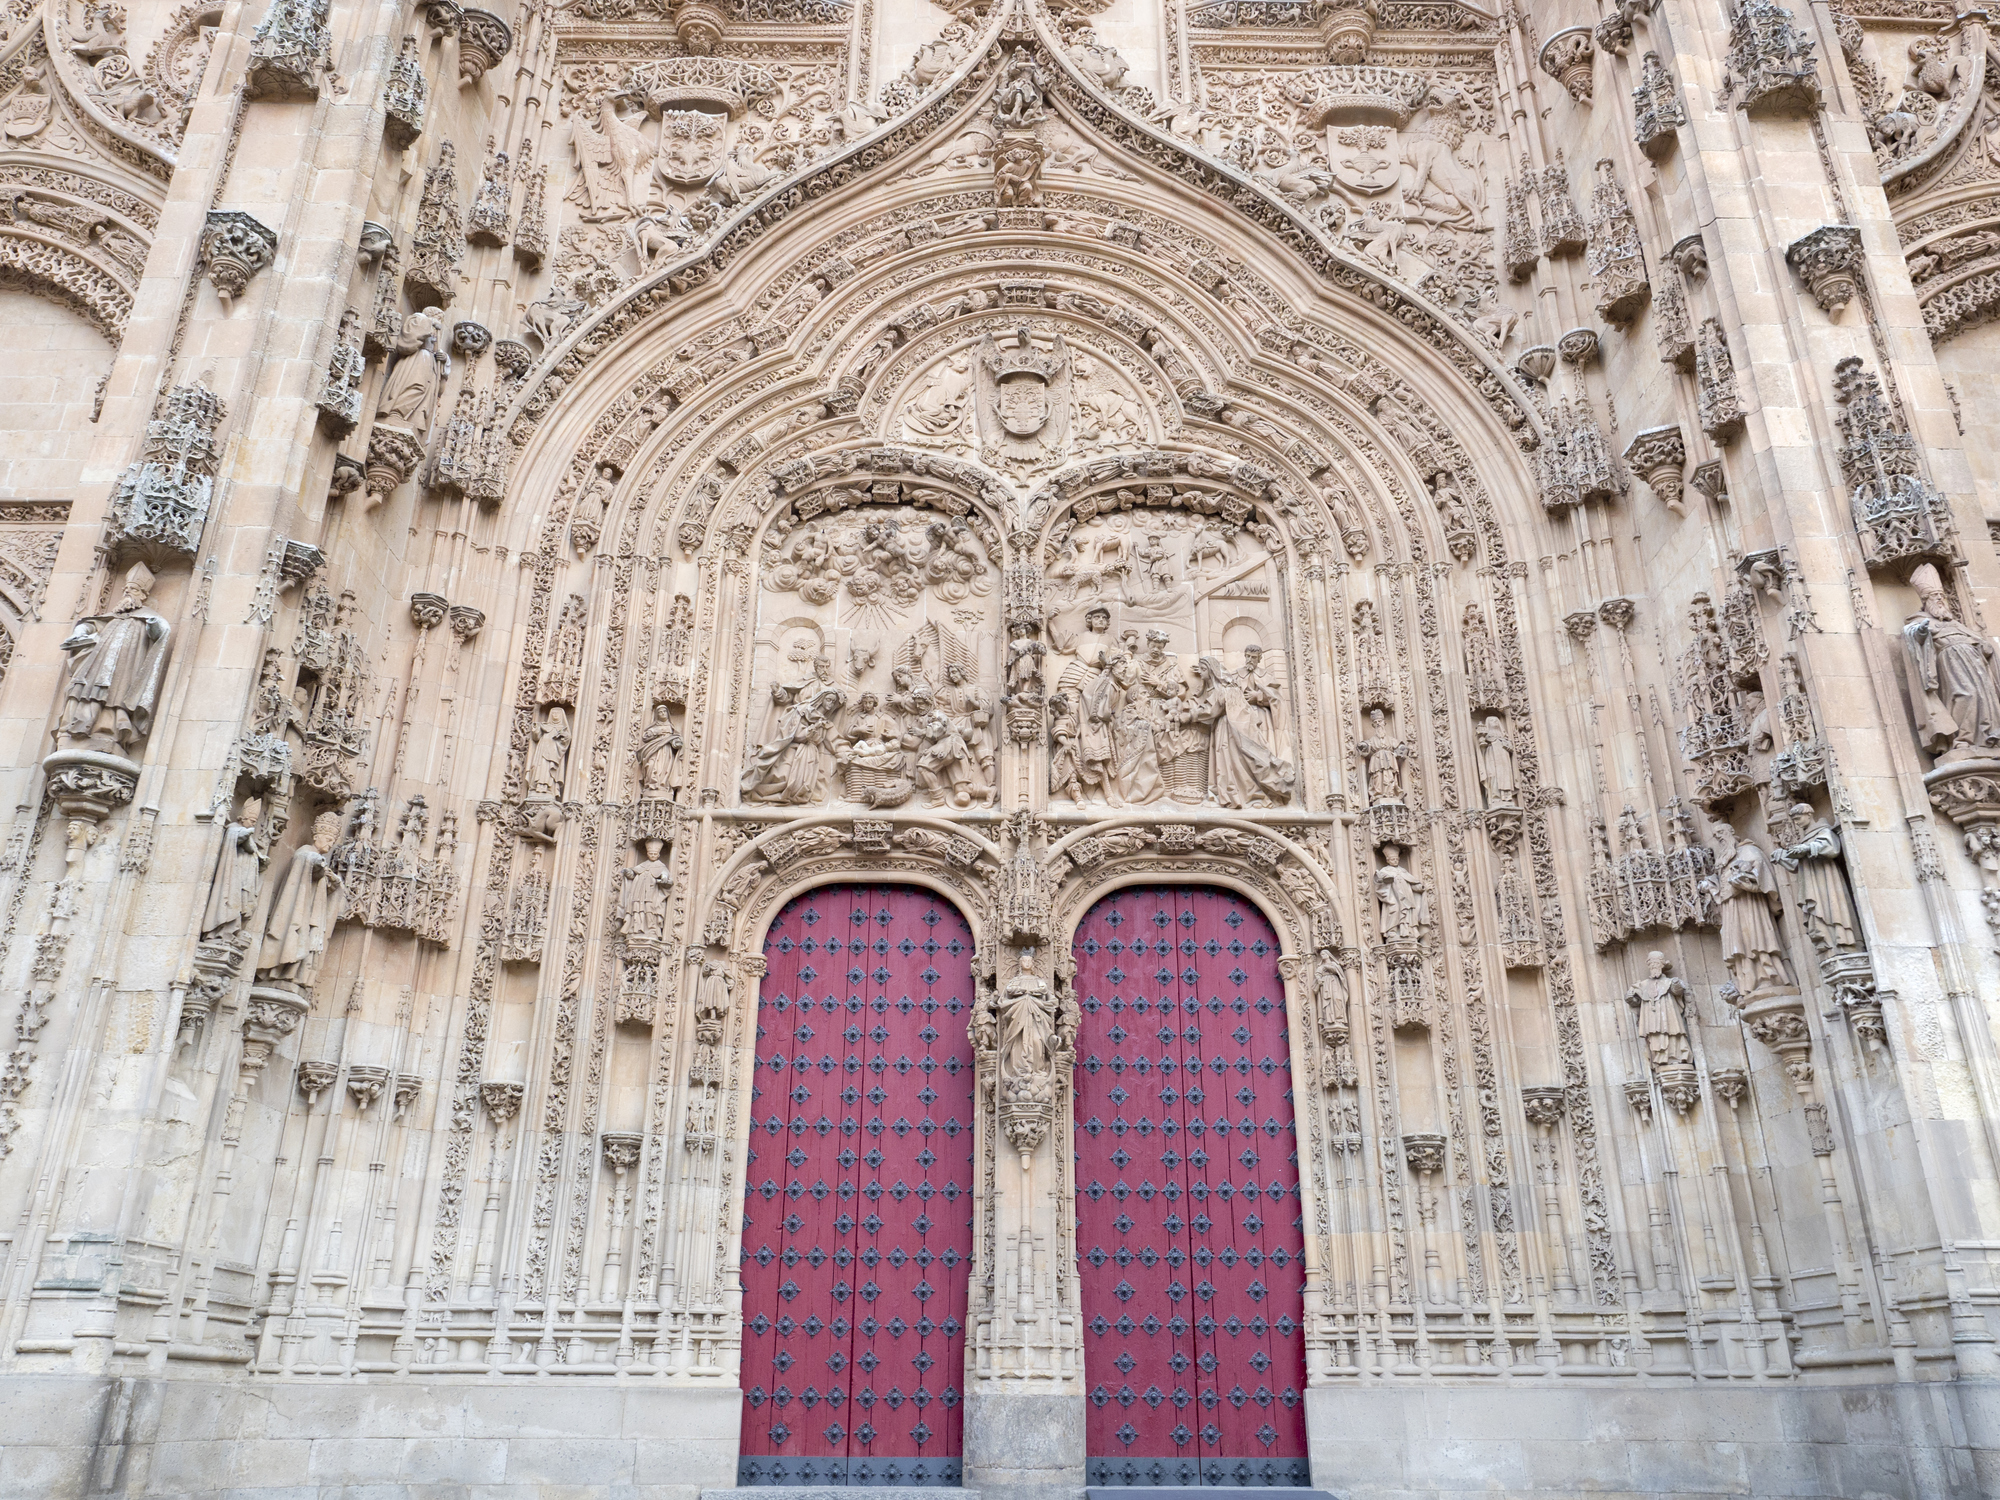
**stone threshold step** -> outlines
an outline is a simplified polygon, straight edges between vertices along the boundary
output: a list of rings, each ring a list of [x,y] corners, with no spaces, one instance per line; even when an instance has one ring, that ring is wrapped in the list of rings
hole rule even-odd
[[[700,1500],[979,1500],[980,1491],[956,1487],[924,1486],[863,1486],[749,1486],[721,1489],[705,1489],[700,1492]]]
[[[1087,1500],[1337,1500],[1330,1492],[1313,1488],[1281,1486],[1110,1486],[1090,1485],[1086,1489]]]

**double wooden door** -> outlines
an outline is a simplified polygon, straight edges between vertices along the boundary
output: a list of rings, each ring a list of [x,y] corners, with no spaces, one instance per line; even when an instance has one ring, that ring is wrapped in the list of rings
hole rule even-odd
[[[972,935],[958,910],[929,892],[905,886],[845,885],[817,889],[788,903],[767,934],[759,1005],[743,1247],[743,1415],[739,1484],[846,1485],[956,1484],[960,1477],[967,1292],[973,1237],[973,1067],[967,1029],[973,1000]]]
[[[1303,1230],[1287,1027],[1276,934],[1257,908],[1230,892],[1204,887],[1135,887],[1100,900],[1075,933],[1076,989],[1081,1015],[1075,1100],[1078,1240],[1084,1329],[1089,1480],[1100,1485],[1303,1485],[1308,1483],[1304,1413]]]

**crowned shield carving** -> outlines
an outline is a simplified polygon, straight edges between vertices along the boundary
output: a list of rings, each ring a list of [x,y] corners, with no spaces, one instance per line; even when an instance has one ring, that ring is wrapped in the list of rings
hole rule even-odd
[[[980,342],[975,359],[976,413],[982,455],[990,461],[1015,466],[1037,467],[1060,461],[1066,453],[1070,418],[1071,356],[1063,336],[1058,332],[1047,351],[1036,346],[1027,327],[1022,325],[1005,344],[989,334]]]

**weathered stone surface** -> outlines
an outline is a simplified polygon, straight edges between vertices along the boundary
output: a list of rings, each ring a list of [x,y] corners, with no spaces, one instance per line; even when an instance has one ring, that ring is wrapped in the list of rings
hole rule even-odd
[[[803,1459],[791,1478],[935,1484],[1000,1500],[1079,1500],[1115,1463],[1150,1483],[1289,1478],[1341,1495],[2000,1495],[2000,1054],[1987,997],[2000,992],[2000,171],[1988,20],[1971,8],[1738,5],[1704,30],[1631,2],[1591,14],[1293,0],[921,6],[842,0],[479,9],[433,0],[386,31],[307,0],[232,10],[20,0],[0,103],[0,1412],[0,1495],[157,1497],[703,1496]],[[775,1145],[773,921],[803,891],[913,884],[962,915],[960,1013],[924,1023],[972,1101],[922,1149],[952,1154],[951,1257],[864,1260],[865,1117],[916,1134],[932,1102],[915,1060]],[[1280,1109],[1237,1134],[1235,1085],[1079,1108],[1107,995],[1079,992],[1073,939],[1108,893],[1213,885],[1270,923],[1254,1004]],[[953,1353],[895,1375],[777,1342],[921,1285]],[[797,1199],[796,1265],[844,1256],[841,1307],[770,1307],[745,1205]],[[1130,1452],[1119,1423],[1164,1408],[1255,1410],[1285,1431]],[[1179,1241],[1079,1231],[1099,1201],[1172,1190]],[[1181,1366],[1117,1368],[1102,1328],[1180,1317]],[[920,1470],[870,1468],[891,1387],[927,1425]],[[1214,1174],[1266,1175],[1275,1149],[1299,1183],[1277,1214]],[[1293,1309],[1252,1362],[1235,1299]],[[1165,1184],[1135,1146],[1179,1109]],[[1287,1235],[1282,1257],[1230,1239],[1253,1211]],[[831,1078],[858,1042],[812,1021]]]

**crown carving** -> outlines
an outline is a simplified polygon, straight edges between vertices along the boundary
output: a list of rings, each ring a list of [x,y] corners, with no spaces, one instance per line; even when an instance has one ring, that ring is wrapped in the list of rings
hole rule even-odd
[[[989,357],[989,366],[996,381],[1003,381],[1014,375],[1031,375],[1045,383],[1052,381],[1061,373],[1067,357],[1059,339],[1056,349],[1047,352],[1037,349],[1032,342],[1027,328],[1023,326],[1016,331],[1016,344],[998,346],[996,355]]]
[[[1333,124],[1391,124],[1399,128],[1407,124],[1429,94],[1429,80],[1408,70],[1374,65],[1337,65],[1302,71],[1286,84],[1285,97],[1306,109],[1306,124],[1315,128]]]

